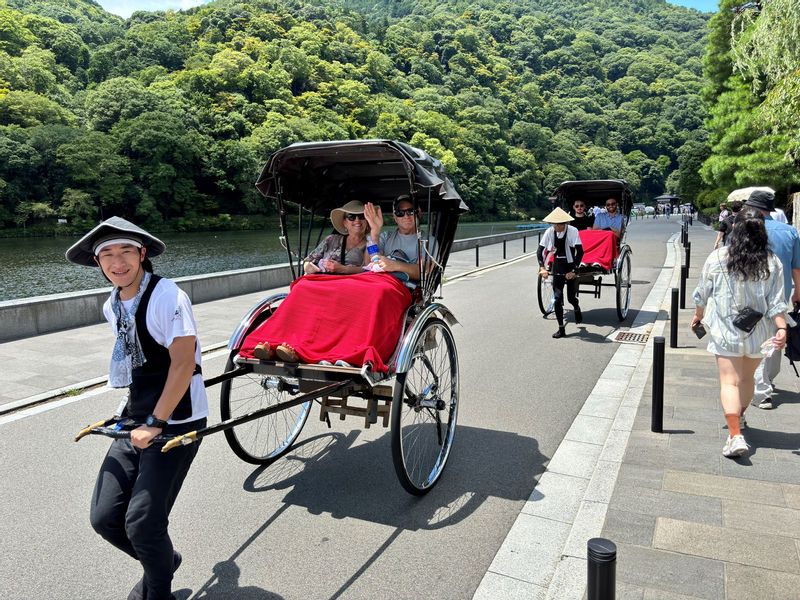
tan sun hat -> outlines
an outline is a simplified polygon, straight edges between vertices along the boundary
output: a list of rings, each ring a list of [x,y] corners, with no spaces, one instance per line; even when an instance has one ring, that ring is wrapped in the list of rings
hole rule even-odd
[[[333,209],[330,214],[330,219],[336,231],[344,235],[349,234],[343,223],[346,214],[364,214],[364,206],[362,202],[355,200],[351,200],[342,207]]]
[[[575,219],[562,209],[560,207],[556,207],[555,209],[544,218],[541,221],[552,224],[568,223]]]

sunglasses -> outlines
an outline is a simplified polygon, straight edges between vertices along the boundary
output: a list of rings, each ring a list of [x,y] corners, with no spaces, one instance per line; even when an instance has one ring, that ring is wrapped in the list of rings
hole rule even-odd
[[[411,208],[407,209],[398,209],[394,211],[394,215],[397,217],[412,216],[415,214],[415,209]]]
[[[345,217],[348,221],[365,220],[365,216],[362,214],[355,214],[349,213],[351,214],[346,214]]]

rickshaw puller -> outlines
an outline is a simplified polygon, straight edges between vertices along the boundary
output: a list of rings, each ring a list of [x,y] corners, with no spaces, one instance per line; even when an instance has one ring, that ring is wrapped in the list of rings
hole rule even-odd
[[[181,555],[174,551],[168,532],[169,514],[198,449],[197,442],[162,454],[162,446],[152,442],[160,434],[181,434],[204,427],[208,411],[207,398],[200,368],[201,354],[195,321],[188,296],[173,282],[153,274],[149,257],[162,253],[166,245],[146,231],[119,217],[112,217],[97,226],[66,252],[67,260],[83,266],[100,266],[104,276],[115,287],[102,309],[116,336],[109,374],[109,388],[128,388],[128,400],[122,415],[136,424],[130,432],[130,439],[114,439],[102,464],[91,500],[90,519],[93,528],[107,541],[141,563],[145,574],[128,595],[128,600],[164,600],[174,598],[171,592],[172,575],[181,562]]]
[[[552,270],[553,280],[552,284],[554,295],[554,310],[558,323],[558,330],[553,334],[552,338],[560,338],[566,336],[563,313],[564,296],[563,292],[565,283],[567,287],[567,297],[574,310],[576,324],[582,322],[582,315],[579,305],[577,290],[576,270],[580,263],[583,256],[583,248],[578,231],[575,227],[567,224],[574,218],[557,206],[543,221],[552,225],[542,236],[537,253],[539,265],[539,275],[543,278],[547,278],[550,274],[545,263],[545,252],[548,256],[553,256]]]

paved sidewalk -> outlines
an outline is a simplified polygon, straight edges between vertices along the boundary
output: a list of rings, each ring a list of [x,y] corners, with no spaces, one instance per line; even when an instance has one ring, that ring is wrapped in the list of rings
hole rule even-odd
[[[696,226],[691,231],[692,253],[690,275],[687,285],[687,309],[680,311],[677,349],[669,348],[669,320],[665,324],[666,345],[663,434],[650,433],[652,385],[650,380],[644,390],[601,534],[618,544],[618,599],[685,598],[731,599],[800,599],[800,461],[800,383],[785,359],[777,381],[776,408],[768,411],[752,407],[745,414],[750,427],[743,432],[752,449],[751,455],[734,461],[720,456],[727,431],[720,406],[717,371],[713,356],[688,328],[694,309],[690,299],[705,258],[714,246],[711,232],[699,233]]]
[[[777,408],[769,412],[754,408],[746,412],[750,427],[744,434],[753,448],[751,456],[734,461],[720,456],[727,433],[718,398],[718,377],[714,358],[688,328],[694,308],[690,296],[717,234],[698,224],[690,229],[692,251],[686,309],[679,311],[678,348],[669,349],[670,288],[677,287],[684,252],[677,235],[670,241],[664,268],[630,330],[650,337],[645,345],[621,344],[537,484],[479,586],[473,600],[582,600],[586,594],[586,541],[594,536],[608,537],[618,545],[617,596],[619,600],[761,599],[800,598],[800,427],[799,381],[786,361],[777,383]],[[651,433],[653,337],[666,337],[663,434]]]

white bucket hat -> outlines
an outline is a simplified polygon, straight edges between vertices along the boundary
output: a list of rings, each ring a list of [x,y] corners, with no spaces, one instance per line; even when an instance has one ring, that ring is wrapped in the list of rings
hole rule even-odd
[[[105,242],[116,240],[129,240],[137,243],[146,248],[148,257],[154,257],[163,253],[166,247],[163,242],[143,229],[120,217],[114,216],[102,222],[85,235],[65,252],[66,259],[81,266],[97,266],[95,259],[96,248]]]

